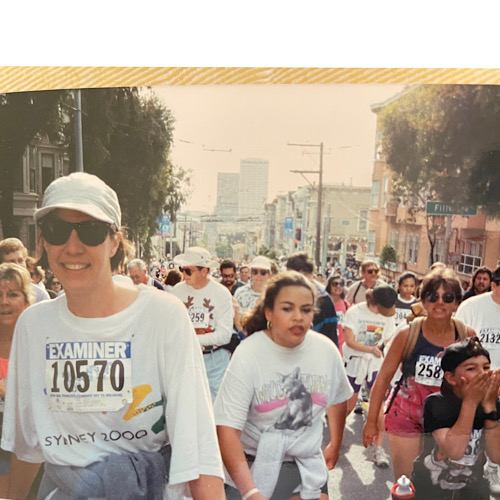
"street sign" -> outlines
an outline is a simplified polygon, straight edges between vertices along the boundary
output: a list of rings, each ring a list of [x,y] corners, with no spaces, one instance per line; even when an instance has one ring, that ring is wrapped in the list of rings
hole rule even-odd
[[[471,216],[477,214],[477,208],[467,207],[463,207],[456,209],[449,205],[442,202],[436,201],[426,201],[426,215],[452,215]]]
[[[158,226],[157,235],[160,236],[169,236],[170,234],[170,214],[163,214],[161,218],[157,218]]]
[[[350,223],[350,221],[348,220],[343,220],[342,223],[344,225],[349,225]]]
[[[287,239],[292,239],[293,237],[293,217],[285,217],[285,222],[284,237]]]

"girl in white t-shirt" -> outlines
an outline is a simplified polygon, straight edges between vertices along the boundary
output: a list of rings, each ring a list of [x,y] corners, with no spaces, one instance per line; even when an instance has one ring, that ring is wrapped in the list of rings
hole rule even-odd
[[[216,423],[223,460],[228,473],[226,492],[228,500],[241,498],[254,500],[275,499],[328,499],[327,490],[328,470],[334,467],[337,461],[345,423],[347,401],[352,393],[344,371],[338,349],[327,337],[309,329],[313,319],[315,292],[310,282],[295,270],[277,274],[269,281],[264,294],[253,309],[242,318],[249,337],[234,352],[215,402]],[[330,424],[331,441],[322,453],[321,446],[325,410]]]

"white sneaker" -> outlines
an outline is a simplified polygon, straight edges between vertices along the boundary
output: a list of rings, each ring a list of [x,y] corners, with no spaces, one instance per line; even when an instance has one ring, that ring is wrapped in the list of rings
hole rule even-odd
[[[355,414],[363,414],[362,400],[358,398],[358,399],[355,406],[354,410],[353,410]]]
[[[500,494],[500,479],[498,473],[499,470],[497,466],[486,465],[484,469],[484,478],[488,481],[490,492],[495,495]]]
[[[381,468],[388,468],[389,466],[389,460],[387,455],[383,447],[379,446],[374,448],[374,460],[376,465]]]

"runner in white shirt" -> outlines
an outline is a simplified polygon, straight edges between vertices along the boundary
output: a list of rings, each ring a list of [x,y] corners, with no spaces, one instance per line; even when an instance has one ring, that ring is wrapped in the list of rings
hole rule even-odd
[[[177,298],[146,286],[132,287],[113,281],[112,273],[125,259],[125,244],[121,229],[121,212],[116,193],[96,176],[82,172],[56,179],[46,190],[41,208],[34,214],[40,230],[40,242],[51,268],[64,285],[66,295],[29,307],[18,319],[10,357],[2,438],[2,447],[28,462],[45,462],[45,471],[38,498],[103,498],[113,492],[114,498],[162,498],[170,491],[200,499],[224,499],[221,465],[208,386],[199,345],[185,308]]]
[[[484,293],[471,297],[462,303],[457,310],[456,317],[474,329],[482,345],[490,353],[491,361],[491,368],[494,370],[500,367],[500,266],[493,271],[491,278],[491,292]],[[492,463],[487,456],[487,464],[485,468],[485,476],[489,483],[490,491],[493,494],[500,494],[500,482],[498,465]]]

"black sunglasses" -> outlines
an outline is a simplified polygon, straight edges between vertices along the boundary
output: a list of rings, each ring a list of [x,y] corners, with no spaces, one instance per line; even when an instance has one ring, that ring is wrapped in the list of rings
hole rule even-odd
[[[80,240],[84,245],[91,246],[97,246],[103,243],[108,235],[112,232],[111,228],[111,224],[103,221],[91,220],[74,223],[55,218],[41,219],[38,224],[44,239],[48,244],[58,246],[65,244],[68,240],[73,230],[77,230],[76,231]]]
[[[186,273],[187,276],[191,276],[194,271],[192,270],[194,269],[183,267],[184,266],[179,266],[179,271],[182,273]],[[199,270],[199,268],[195,269],[198,270]]]
[[[342,281],[335,281],[337,282],[332,282],[332,286],[344,286],[344,282]]]
[[[221,274],[221,276],[224,280],[224,278],[228,278],[230,279],[234,278],[235,275],[233,274]]]
[[[251,274],[255,276],[259,274],[259,270],[261,275],[262,276],[263,276],[267,275],[269,271],[268,270],[260,269],[251,269]]]
[[[425,300],[429,302],[434,303],[441,297],[444,303],[450,304],[450,303],[454,302],[456,298],[454,294],[451,292],[447,292],[441,295],[440,295],[436,292],[430,292],[425,295]]]
[[[365,271],[367,272],[365,273],[371,274],[375,274],[379,272],[379,270],[377,269],[369,269]]]

